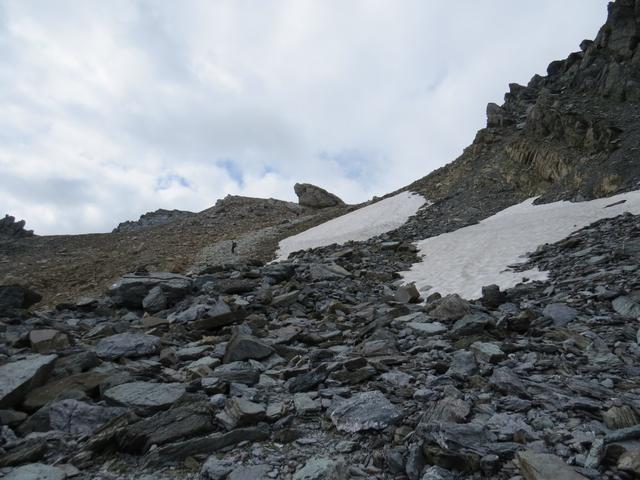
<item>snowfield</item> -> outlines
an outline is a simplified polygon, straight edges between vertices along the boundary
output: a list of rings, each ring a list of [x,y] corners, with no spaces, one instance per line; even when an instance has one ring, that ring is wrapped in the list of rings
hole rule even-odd
[[[421,195],[410,192],[402,192],[398,194],[336,218],[296,235],[282,240],[279,244],[276,261],[285,260],[289,254],[296,251],[330,245],[334,243],[342,244],[351,241],[362,241],[400,227],[427,202]]]
[[[533,205],[534,198],[508,208],[474,225],[417,242],[423,260],[402,274],[407,282],[414,282],[421,292],[438,292],[443,295],[455,293],[470,299],[481,297],[481,286],[496,284],[503,288],[513,287],[525,277],[534,280],[546,280],[547,273],[536,269],[525,272],[515,272],[508,269],[508,265],[520,263],[540,245],[561,240],[578,230],[600,219],[614,217],[626,212],[640,215],[640,190],[606,198],[576,203],[564,201],[541,205]],[[611,205],[624,199],[623,204]]]

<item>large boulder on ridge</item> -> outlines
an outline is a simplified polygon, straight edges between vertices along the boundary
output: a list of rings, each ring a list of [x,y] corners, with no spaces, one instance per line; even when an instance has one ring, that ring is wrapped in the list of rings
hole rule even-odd
[[[298,203],[303,206],[314,208],[323,208],[335,206],[344,205],[344,202],[337,196],[321,188],[311,184],[303,183],[296,183],[294,187],[295,192],[298,197]]]

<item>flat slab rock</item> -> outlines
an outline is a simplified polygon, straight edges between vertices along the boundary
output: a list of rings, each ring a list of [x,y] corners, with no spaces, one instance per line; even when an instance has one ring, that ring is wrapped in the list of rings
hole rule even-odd
[[[320,457],[316,457],[307,461],[305,465],[294,474],[293,480],[347,480],[348,477],[346,464],[342,459],[332,460],[328,458]]]
[[[521,474],[527,480],[556,480],[560,479],[567,480],[586,480],[586,477],[579,474],[559,457],[555,455],[540,453],[528,450],[517,454]]]
[[[20,360],[0,366],[0,408],[4,408],[16,405],[21,402],[25,395],[31,390],[45,383],[57,357],[56,355],[32,355]]]
[[[402,416],[402,410],[393,404],[380,392],[375,391],[362,392],[357,394],[350,398],[340,402],[329,410],[329,415],[333,423],[338,430],[353,433],[365,430],[381,430],[399,421]]]
[[[142,411],[147,411],[152,412],[166,409],[183,396],[186,392],[184,384],[180,383],[157,383],[143,382],[139,381],[117,385],[105,391],[103,397],[111,403],[116,405],[132,407]]]
[[[59,468],[38,463],[24,465],[10,471],[8,474],[3,477],[3,480],[65,480],[67,477],[65,471]]]
[[[95,352],[100,358],[108,360],[115,360],[123,357],[128,358],[132,358],[155,354],[159,349],[161,341],[158,337],[139,333],[121,333],[103,339],[99,341],[95,348]]]

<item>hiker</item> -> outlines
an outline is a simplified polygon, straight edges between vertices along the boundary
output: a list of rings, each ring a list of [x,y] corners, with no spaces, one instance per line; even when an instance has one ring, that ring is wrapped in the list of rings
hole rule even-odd
[[[237,248],[237,243],[236,241],[232,241],[231,249],[231,253],[234,254],[235,254],[236,246]]]

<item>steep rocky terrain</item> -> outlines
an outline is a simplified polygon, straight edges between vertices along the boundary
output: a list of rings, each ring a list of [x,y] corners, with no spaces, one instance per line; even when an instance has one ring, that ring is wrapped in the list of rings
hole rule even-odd
[[[503,106],[488,106],[488,125],[459,159],[407,187],[433,201],[399,229],[365,240],[295,252],[285,261],[269,264],[279,239],[350,209],[342,206],[318,210],[284,202],[232,197],[197,215],[131,232],[95,236],[30,238],[3,242],[2,273],[35,279],[28,286],[18,280],[0,287],[0,450],[0,471],[9,479],[274,479],[291,480],[401,479],[420,480],[485,479],[523,480],[640,478],[640,280],[640,217],[629,214],[601,220],[556,243],[541,246],[516,268],[523,273],[535,267],[550,273],[547,281],[524,281],[505,291],[487,284],[477,300],[435,293],[424,298],[398,275],[419,260],[413,242],[474,223],[528,197],[583,200],[638,188],[637,127],[640,1],[618,0],[609,6],[609,18],[593,42],[583,41],[580,51],[550,65],[547,77],[534,77],[527,87],[512,85]],[[54,309],[32,310],[38,293],[53,295],[47,283],[67,276],[79,283],[92,270],[101,276],[81,299],[84,286],[65,282],[64,301]],[[36,250],[71,254],[52,265],[37,262]],[[107,290],[105,272],[120,279]],[[101,257],[111,247],[113,257]]]

